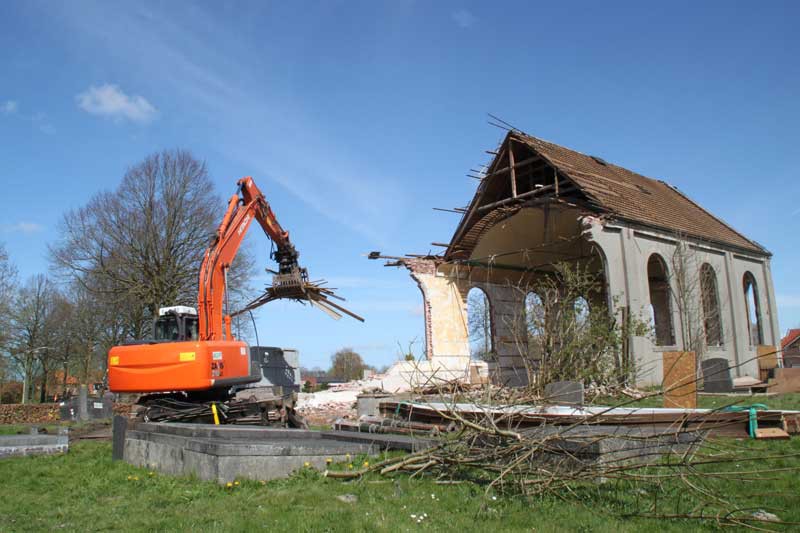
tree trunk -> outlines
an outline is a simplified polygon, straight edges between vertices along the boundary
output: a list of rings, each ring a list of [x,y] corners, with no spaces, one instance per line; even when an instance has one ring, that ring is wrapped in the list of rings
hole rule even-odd
[[[68,365],[67,361],[64,362],[63,371],[63,384],[62,382],[63,390],[63,394],[65,398],[67,394],[68,374]]]
[[[25,405],[28,401],[29,392],[30,372],[28,369],[25,369],[23,379],[22,396],[21,403]]]
[[[48,372],[43,369],[42,376],[40,395],[40,403],[46,403],[47,388],[47,384]]]

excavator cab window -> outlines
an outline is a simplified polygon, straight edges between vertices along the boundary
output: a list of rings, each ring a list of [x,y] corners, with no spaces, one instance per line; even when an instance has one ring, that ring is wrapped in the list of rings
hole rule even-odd
[[[198,339],[198,317],[195,315],[189,315],[170,312],[157,318],[154,325],[154,340],[162,342],[196,340]]]
[[[185,316],[185,340],[198,340],[199,337],[198,332],[198,318],[195,316]]]
[[[180,340],[180,332],[179,317],[174,314],[167,314],[159,317],[155,322],[154,335],[154,339],[158,341],[175,341]]]

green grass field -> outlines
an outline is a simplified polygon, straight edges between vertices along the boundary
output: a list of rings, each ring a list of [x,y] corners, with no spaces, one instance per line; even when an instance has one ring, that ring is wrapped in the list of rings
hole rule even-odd
[[[432,479],[382,478],[376,475],[355,481],[333,480],[311,470],[301,471],[289,479],[265,483],[246,481],[229,488],[191,478],[167,476],[111,460],[111,447],[109,442],[78,442],[63,456],[11,458],[0,461],[0,531],[82,531],[115,530],[140,531],[236,531],[253,530],[300,531],[652,531],[719,530],[714,521],[656,519],[624,516],[650,508],[659,514],[687,513],[696,503],[680,483],[669,483],[657,490],[621,481],[571,487],[572,493],[533,499],[484,493],[484,488],[470,484],[438,485]],[[757,481],[703,478],[704,487],[724,492],[730,500],[777,514],[782,520],[800,522],[800,478],[794,470],[783,470]],[[712,445],[735,446],[752,456],[800,454],[800,438],[785,441],[714,441]],[[743,471],[766,468],[786,468],[797,464],[791,457],[736,464]],[[748,398],[747,404],[762,400],[772,407],[796,405],[799,395],[787,398]],[[342,502],[337,496],[354,495],[356,502]],[[719,468],[715,465],[706,469],[709,473]]]
[[[758,403],[766,405],[769,409],[784,410],[795,410],[800,411],[800,393],[793,394],[773,395],[698,395],[698,408],[715,409],[721,408],[731,405],[749,405]],[[592,402],[597,405],[614,405],[621,402],[625,402],[625,407],[663,407],[663,396],[653,396],[637,401],[633,401],[623,398],[600,397]]]

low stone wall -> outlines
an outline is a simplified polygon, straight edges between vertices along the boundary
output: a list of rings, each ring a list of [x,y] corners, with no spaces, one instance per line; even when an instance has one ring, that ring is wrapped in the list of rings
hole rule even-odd
[[[376,455],[384,450],[401,450],[414,451],[431,445],[430,441],[399,435],[380,435],[343,432],[269,428],[253,426],[158,423],[140,423],[129,426],[119,416],[114,423],[114,446],[120,448],[113,452],[130,464],[174,475],[195,475],[201,479],[225,483],[241,478],[265,480],[288,477],[295,471],[303,468],[326,469],[329,460],[337,462],[353,460],[358,455]]]
[[[68,453],[69,439],[66,428],[63,428],[63,431],[56,435],[42,435],[38,434],[26,435],[22,435],[0,436],[0,458],[17,456]]]

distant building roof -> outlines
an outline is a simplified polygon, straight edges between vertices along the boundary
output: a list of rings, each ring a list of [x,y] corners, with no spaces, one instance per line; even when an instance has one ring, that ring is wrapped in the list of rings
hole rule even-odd
[[[781,348],[782,350],[786,349],[800,339],[800,328],[795,329],[790,329],[785,337],[781,341]]]

